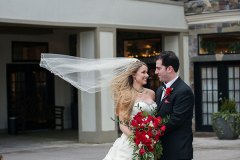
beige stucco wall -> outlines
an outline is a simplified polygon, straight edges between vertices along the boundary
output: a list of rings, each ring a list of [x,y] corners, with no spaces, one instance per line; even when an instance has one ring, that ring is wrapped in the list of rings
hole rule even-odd
[[[144,29],[171,30],[186,30],[187,26],[184,15],[184,8],[180,5],[173,5],[173,0],[170,4],[166,3],[168,0],[163,1],[131,0],[71,0],[67,1],[61,0],[50,0],[52,1],[44,0],[39,1],[25,0],[21,1],[15,0],[0,0],[0,22],[5,22],[25,24],[33,24],[54,25],[59,26],[63,25],[74,26],[94,27],[101,26],[118,26],[121,28]]]

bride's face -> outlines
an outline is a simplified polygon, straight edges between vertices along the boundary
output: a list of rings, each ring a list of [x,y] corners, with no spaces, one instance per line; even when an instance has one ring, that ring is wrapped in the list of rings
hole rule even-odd
[[[147,80],[149,76],[148,74],[148,70],[147,66],[143,65],[137,70],[137,71],[135,75],[134,76],[134,82],[136,83],[140,83],[138,84],[143,85],[147,84]]]

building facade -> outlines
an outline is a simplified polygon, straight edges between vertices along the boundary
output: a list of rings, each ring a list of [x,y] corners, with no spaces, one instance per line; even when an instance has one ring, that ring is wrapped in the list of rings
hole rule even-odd
[[[219,110],[221,103],[224,98],[236,100],[237,107],[237,111],[240,111],[240,0],[216,0],[208,1],[202,0],[204,1],[189,1],[185,3],[185,14],[189,29],[189,54],[191,57],[191,83],[194,89],[196,98],[195,103],[195,122],[196,131],[212,131],[212,126],[211,115]]]
[[[77,90],[67,83],[49,72],[39,67],[40,53],[50,53],[65,54],[87,58],[100,58],[121,56],[136,57],[148,63],[152,71],[154,71],[154,61],[153,56],[163,50],[172,50],[176,52],[180,59],[181,66],[179,75],[189,84],[189,66],[190,62],[188,52],[188,27],[184,15],[184,3],[167,0],[91,0],[49,1],[45,0],[39,1],[23,0],[25,1],[9,0],[0,0],[0,53],[1,57],[0,62],[0,76],[1,80],[0,87],[0,130],[4,132],[8,130],[13,119],[17,120],[18,131],[42,129],[50,129],[54,127],[54,115],[53,111],[56,106],[64,106],[64,129],[73,128],[78,129],[80,142],[90,142],[94,143],[109,142],[113,141],[118,135],[117,124],[109,119],[114,116],[114,107],[109,95],[109,91],[104,91],[100,93],[92,94],[85,93]],[[149,87],[153,89],[158,85],[157,80],[152,80]],[[154,72],[152,78],[154,79]]]

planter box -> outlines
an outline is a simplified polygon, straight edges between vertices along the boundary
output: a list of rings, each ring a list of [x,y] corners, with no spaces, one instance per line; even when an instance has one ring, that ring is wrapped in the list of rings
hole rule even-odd
[[[231,119],[225,120],[222,118],[217,118],[211,122],[213,122],[213,129],[219,139],[237,139],[239,136],[237,131],[238,131],[239,126],[238,126],[236,121],[234,117],[229,118]]]

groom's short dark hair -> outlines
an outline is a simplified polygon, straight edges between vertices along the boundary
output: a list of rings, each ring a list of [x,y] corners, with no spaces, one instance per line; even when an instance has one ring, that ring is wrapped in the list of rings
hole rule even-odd
[[[179,60],[175,53],[172,51],[164,51],[162,52],[158,55],[156,56],[156,60],[160,60],[161,58],[162,62],[162,66],[163,65],[166,67],[172,66],[175,72],[178,72],[179,66],[180,65]]]

